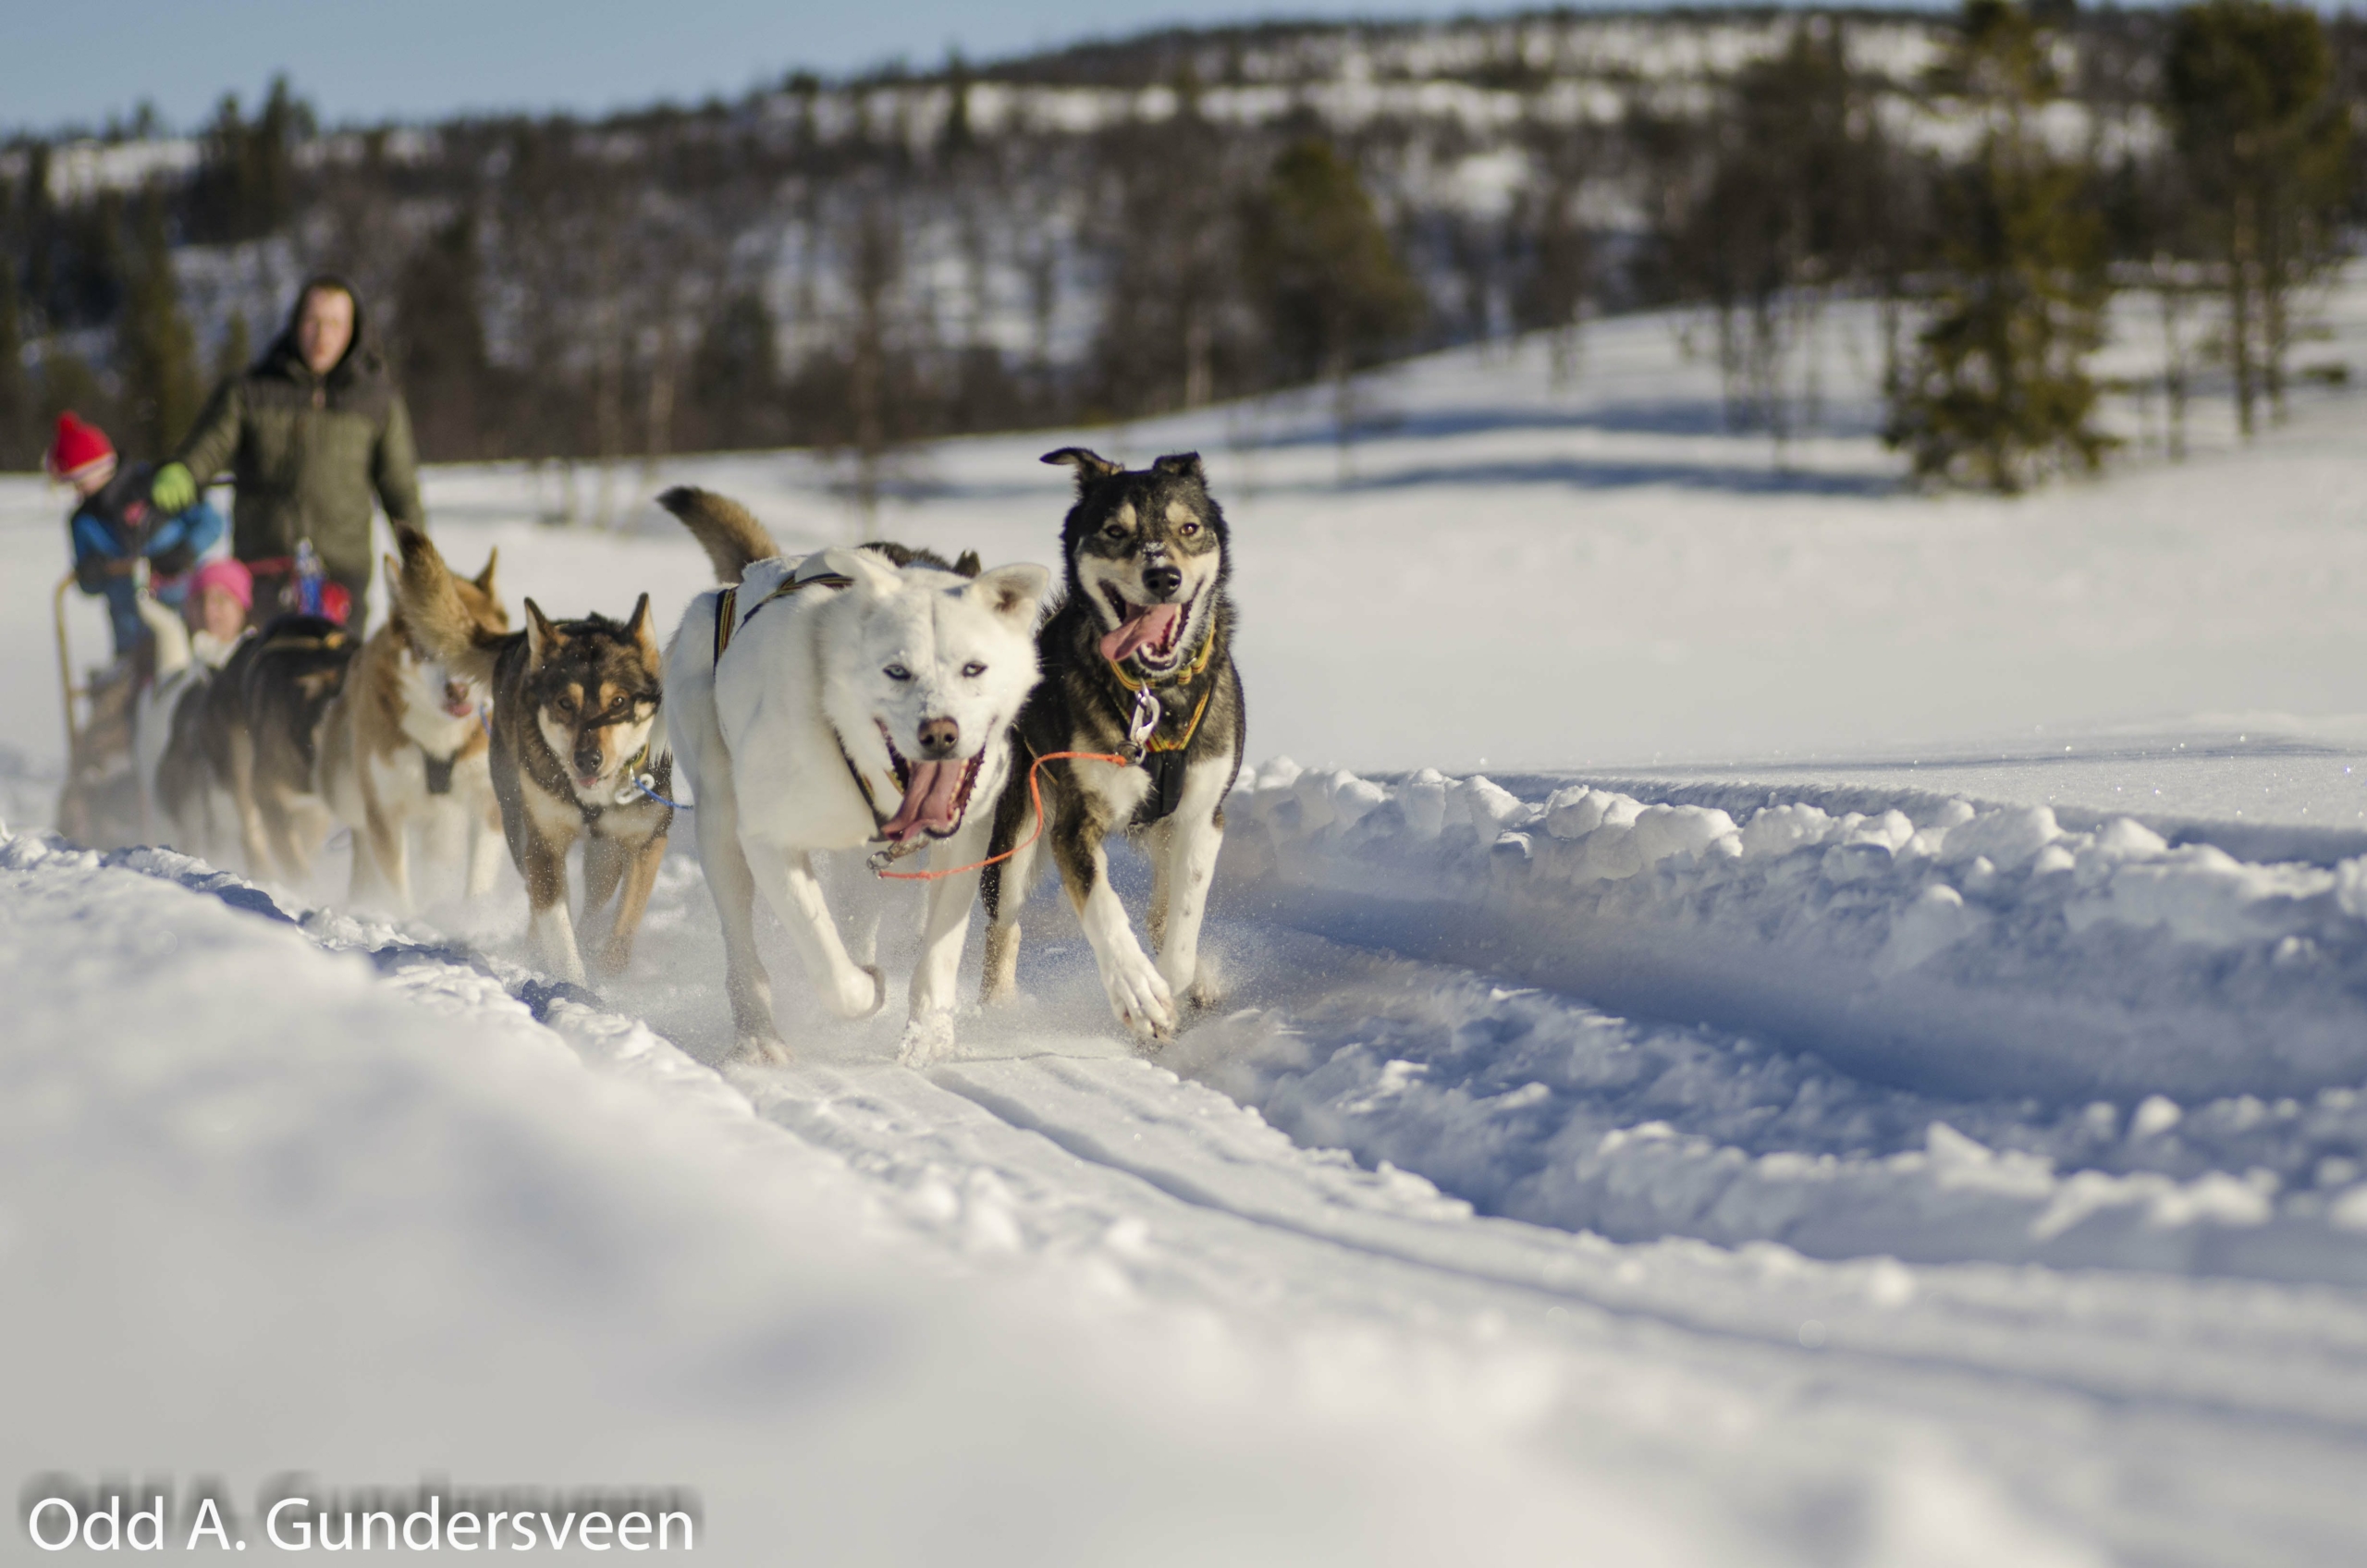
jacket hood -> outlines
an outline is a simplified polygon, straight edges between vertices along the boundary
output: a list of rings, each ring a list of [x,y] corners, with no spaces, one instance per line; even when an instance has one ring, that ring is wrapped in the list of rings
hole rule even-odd
[[[297,342],[297,324],[305,298],[316,288],[328,288],[342,291],[352,301],[354,324],[351,338],[342,357],[320,381],[333,388],[363,379],[380,379],[386,374],[384,355],[370,329],[370,321],[359,293],[348,278],[334,273],[318,273],[307,278],[297,292],[282,328],[255,364],[258,370],[282,366],[300,379],[313,378]]]

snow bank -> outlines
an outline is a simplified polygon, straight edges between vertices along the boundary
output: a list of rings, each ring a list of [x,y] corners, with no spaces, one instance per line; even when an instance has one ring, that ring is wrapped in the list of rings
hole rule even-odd
[[[1194,1029],[1164,1060],[1253,1109],[1305,1146],[1350,1150],[1367,1168],[1417,1173],[1488,1213],[1632,1243],[1682,1235],[1737,1247],[1773,1242],[1817,1257],[2046,1264],[2367,1284],[2367,1170],[2342,1151],[2367,1147],[2367,1101],[2349,1089],[2274,1103],[2245,1096],[2184,1109],[2155,1096],[2127,1110],[2104,1100],[2048,1110],[2018,1099],[1950,1099],[1864,1083],[1808,1054],[1714,1028],[1619,1018],[1546,991],[1502,988],[1462,971],[1328,949],[1319,939],[1280,933],[1269,946],[1295,972],[1323,976],[1315,995],[1252,995],[1253,1005]]]
[[[1526,800],[1482,777],[1449,778],[1429,770],[1390,782],[1303,770],[1282,759],[1248,778],[1230,810],[1225,869],[1244,909],[1267,909],[1318,931],[1545,983],[1625,1012],[1735,1027],[1815,1052],[1867,1080],[1932,1093],[2028,1096],[2064,1104],[2105,1097],[2307,1095],[2367,1080],[2367,858],[2327,865],[2248,863],[2207,843],[2175,846],[2131,818],[2067,832],[2049,808],[1912,795],[1887,810],[1841,814],[1775,797],[1746,815],[1573,786]]]
[[[1259,1109],[1302,1142],[1416,1170],[1486,1211],[1629,1240],[1682,1234],[1732,1244],[1777,1240],[1812,1256],[2033,1261],[2367,1283],[2367,1011],[2353,997],[2367,940],[2367,864],[2247,864],[2209,844],[2176,847],[2128,818],[2067,833],[2047,810],[1932,798],[1867,815],[1776,800],[1745,815],[1573,785],[1527,801],[1487,779],[1423,773],[1386,783],[1280,762],[1254,774],[1232,806],[1224,871],[1233,902],[1308,928],[1548,984],[1642,1019],[1413,965],[1206,1025],[1179,1064]],[[1356,964],[1343,955],[1308,954],[1294,964]]]

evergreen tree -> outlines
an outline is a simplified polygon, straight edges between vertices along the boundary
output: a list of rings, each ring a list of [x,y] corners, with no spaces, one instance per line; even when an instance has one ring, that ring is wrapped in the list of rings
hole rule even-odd
[[[265,237],[283,228],[293,217],[296,205],[295,146],[315,129],[311,107],[294,96],[284,75],[275,79],[262,111],[252,122],[244,120],[237,95],[226,94],[205,133],[200,165],[190,192],[188,209],[191,228],[198,237],[210,241],[237,242]]]
[[[971,73],[958,47],[949,53],[945,77],[949,99],[947,116],[941,129],[938,145],[939,156],[949,163],[957,161],[975,150],[976,140],[972,128],[970,114]]]
[[[123,383],[127,427],[119,435],[136,456],[157,459],[171,450],[195,420],[203,396],[194,334],[179,302],[160,199],[152,192],[139,203],[137,268],[117,335],[117,361]]]
[[[36,418],[33,393],[23,361],[22,313],[12,257],[0,253],[0,470],[11,471],[37,467],[42,447],[42,433]]]
[[[395,293],[396,359],[421,452],[433,460],[467,460],[488,455],[484,416],[489,359],[479,299],[479,265],[475,222],[465,213],[436,230],[410,257],[398,278]]]
[[[1244,229],[1243,276],[1263,325],[1279,379],[1286,383],[1321,378],[1332,383],[1343,456],[1350,433],[1351,376],[1413,334],[1424,315],[1424,298],[1400,259],[1355,168],[1325,140],[1308,137],[1282,151],[1262,190],[1252,199]]]
[[[2220,270],[2228,315],[2226,341],[2240,428],[2250,436],[2262,395],[2282,413],[2287,353],[2294,335],[2292,295],[2340,260],[2349,153],[2349,113],[2336,88],[2333,56],[2319,19],[2310,9],[2264,0],[2205,0],[2177,12],[2164,78],[2167,115],[2191,200],[2189,212],[2202,254]]]
[[[1780,444],[1791,435],[1798,393],[1789,366],[1814,329],[1828,291],[1871,270],[1884,195],[1883,151],[1846,57],[1837,18],[1799,23],[1784,53],[1738,70],[1712,128],[1710,171],[1670,242],[1671,253],[1693,291],[1711,300],[1718,312],[1720,362],[1729,425],[1765,430]],[[1813,418],[1813,384],[1806,389]]]
[[[760,447],[776,444],[787,437],[781,405],[782,390],[775,318],[760,296],[750,290],[730,297],[703,332],[691,358],[689,398],[701,441],[717,449]]]
[[[1179,113],[1164,122],[1126,122],[1103,132],[1097,150],[1109,177],[1099,185],[1110,200],[1094,225],[1096,246],[1105,259],[1108,288],[1088,369],[1098,404],[1122,416],[1160,412],[1206,404],[1250,355],[1240,350],[1240,333],[1226,308],[1233,291],[1233,263],[1240,249],[1237,205],[1224,189],[1225,151],[1221,132],[1196,111],[1197,92],[1186,77],[1178,82]]]
[[[125,248],[126,214],[121,193],[104,190],[93,200],[63,208],[44,202],[33,216],[34,266],[29,270],[28,285],[38,282],[40,289],[29,288],[30,300],[50,330],[102,325],[114,321],[126,301],[131,266]]]
[[[1588,133],[1577,128],[1534,119],[1527,129],[1535,178],[1515,202],[1506,222],[1506,243],[1515,261],[1508,304],[1512,324],[1517,331],[1544,333],[1551,378],[1555,386],[1567,386],[1576,375],[1581,325],[1597,285],[1595,244],[1580,214],[1580,202],[1589,170]],[[1471,326],[1483,339],[1488,333],[1487,300],[1476,300]]]
[[[1893,390],[1888,441],[1911,452],[1917,475],[2014,493],[2053,469],[2095,467],[2114,442],[2093,426],[2099,388],[2085,366],[2103,338],[2109,288],[2102,224],[2087,194],[2086,171],[2052,154],[2032,122],[2057,90],[2049,60],[2049,36],[2024,8],[2006,0],[1970,0],[1959,43],[1941,68],[1937,85],[1976,107],[1985,124],[1970,161],[1945,173],[1938,195],[1942,239],[1940,276],[1914,358]]]
[[[43,357],[41,367],[39,430],[45,432],[61,413],[69,410],[110,432],[117,426],[115,401],[96,371],[79,355],[53,348]]]
[[[213,379],[217,383],[247,369],[254,358],[249,324],[244,312],[233,310],[215,358]]]

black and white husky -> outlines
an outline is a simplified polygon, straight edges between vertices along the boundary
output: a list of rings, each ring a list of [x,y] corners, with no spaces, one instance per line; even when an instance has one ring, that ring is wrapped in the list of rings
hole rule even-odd
[[[1121,754],[1125,766],[1088,760],[1051,761],[1041,769],[1048,828],[1034,844],[1027,790],[1004,792],[990,852],[1017,851],[985,874],[984,898],[988,917],[983,998],[992,1003],[1013,991],[1019,932],[1017,916],[1047,845],[1095,953],[1112,1011],[1143,1041],[1170,1037],[1186,1009],[1212,1002],[1215,987],[1199,953],[1199,932],[1222,833],[1222,803],[1239,771],[1246,732],[1243,692],[1231,655],[1233,611],[1227,595],[1229,529],[1196,452],[1160,457],[1147,470],[1133,471],[1073,447],[1041,459],[1075,468],[1078,490],[1062,532],[1067,598],[1038,636],[1043,677],[1017,723],[1015,772],[1055,751]],[[1147,923],[1158,957],[1147,956],[1109,879],[1104,841],[1113,830],[1140,838],[1154,865],[1154,885]]]
[[[693,818],[703,867],[722,923],[738,1055],[764,1062],[788,1060],[754,939],[753,896],[759,890],[787,929],[822,1000],[841,1017],[866,1017],[885,1002],[885,975],[851,954],[825,900],[813,858],[820,851],[899,854],[934,843],[932,869],[971,868],[929,883],[922,955],[912,983],[902,1059],[921,1062],[950,1049],[956,974],[997,800],[1010,777],[1009,728],[1037,677],[1034,632],[1051,579],[1045,567],[1020,563],[981,572],[971,556],[956,570],[936,557],[888,545],[828,550],[803,559],[780,557],[767,532],[741,506],[704,491],[680,487],[660,497],[706,549],[725,587],[694,596],[666,655],[667,716],[675,757],[695,797]]]

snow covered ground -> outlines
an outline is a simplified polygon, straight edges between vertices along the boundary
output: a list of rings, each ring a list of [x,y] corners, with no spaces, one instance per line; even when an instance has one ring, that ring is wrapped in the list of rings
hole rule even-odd
[[[1684,357],[1669,317],[1605,323],[1566,391],[1534,352],[1443,355],[1379,378],[1345,469],[1318,405],[1286,400],[1085,436],[1113,457],[1199,447],[1234,521],[1253,743],[1210,920],[1229,1003],[1149,1063],[1115,1035],[1073,921],[1042,893],[1014,1010],[965,1023],[963,1057],[924,1076],[891,1066],[893,1023],[823,1020],[778,937],[769,950],[802,1060],[767,1072],[715,1070],[730,1039],[714,916],[685,832],[664,868],[634,970],[596,998],[519,969],[520,890],[398,925],[343,910],[336,854],[313,888],[258,889],[164,851],[97,856],[42,838],[60,749],[45,595],[63,562],[55,496],[2,481],[0,986],[11,1021],[0,1064],[0,1332],[33,1347],[0,1382],[16,1471],[225,1473],[239,1497],[290,1466],[332,1485],[693,1486],[709,1550],[730,1562],[1633,1562],[1816,1563],[2336,1563],[2367,1550],[2367,477],[2357,395],[2316,390],[2249,450],[2202,410],[2195,454],[2013,502],[1914,496],[1868,433],[1869,325],[1842,313],[1825,348],[1833,428],[1787,450],[1723,432],[1711,370]],[[557,478],[484,468],[429,476],[435,526],[456,564],[500,545],[505,588],[560,613],[681,604],[705,577],[698,550],[644,503],[613,532],[546,528]],[[1067,476],[1033,461],[1061,434],[954,443],[917,459],[883,533],[1004,558],[1049,558]],[[681,459],[656,472],[746,497],[792,548],[852,536],[824,466],[790,455]],[[2360,357],[2367,294],[2336,297],[2328,355]]]

